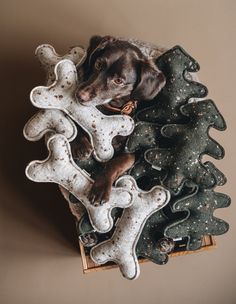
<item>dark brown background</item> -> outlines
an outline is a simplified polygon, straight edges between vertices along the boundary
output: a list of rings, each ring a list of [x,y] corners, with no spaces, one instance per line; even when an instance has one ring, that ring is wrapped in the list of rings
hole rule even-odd
[[[204,0],[152,0],[141,1],[129,0],[125,1],[105,0],[34,1],[26,0],[1,0],[0,5],[1,69],[0,73],[1,81],[1,126],[0,172],[1,202],[0,235],[1,233],[0,304],[18,304],[55,303],[59,304],[86,303],[148,303],[168,304],[173,303],[190,304],[236,304],[235,282],[236,278],[235,251],[236,210],[234,201],[229,209],[219,210],[216,214],[228,221],[232,227],[229,233],[217,238],[218,248],[213,251],[171,259],[168,265],[162,267],[149,263],[142,266],[140,279],[131,282],[122,278],[118,270],[112,270],[86,275],[82,275],[81,262],[75,238],[74,222],[66,203],[58,192],[56,185],[36,184],[27,180],[24,175],[25,165],[31,160],[46,157],[46,152],[41,143],[30,143],[23,139],[22,132],[23,125],[35,111],[29,101],[29,92],[35,86],[43,83],[43,74],[34,55],[35,48],[41,43],[50,43],[62,54],[71,46],[76,44],[87,45],[90,36],[94,34],[135,37],[169,47],[179,44],[201,63],[200,79],[209,89],[209,95],[217,104],[228,124],[228,130],[222,133],[215,131],[209,132],[226,148],[226,156],[224,160],[214,162],[228,176],[228,183],[222,191],[234,197],[235,191],[235,157],[236,153],[235,134],[235,54],[236,2],[228,0],[216,1]]]

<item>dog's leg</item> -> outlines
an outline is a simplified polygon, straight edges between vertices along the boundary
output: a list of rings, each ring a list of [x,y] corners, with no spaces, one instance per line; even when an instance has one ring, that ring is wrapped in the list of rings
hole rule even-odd
[[[72,154],[73,158],[79,158],[80,160],[84,160],[88,159],[91,155],[94,149],[90,141],[89,135],[80,127],[78,125],[77,130],[77,132],[78,134],[74,142],[72,142],[71,146]]]
[[[124,153],[119,155],[111,160],[107,162],[102,174],[101,174],[95,178],[95,181],[90,191],[89,196],[90,202],[93,204],[102,204],[108,201],[109,201],[110,194],[112,185],[119,176],[120,176],[129,169],[132,168],[130,167],[134,164],[135,158],[135,154]]]

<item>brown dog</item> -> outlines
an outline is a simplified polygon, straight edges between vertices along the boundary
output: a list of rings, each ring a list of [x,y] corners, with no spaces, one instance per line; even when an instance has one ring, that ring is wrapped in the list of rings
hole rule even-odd
[[[162,72],[157,68],[153,62],[148,60],[143,54],[138,47],[127,41],[121,40],[108,36],[105,37],[95,36],[91,38],[87,58],[83,66],[84,81],[79,87],[77,93],[77,97],[80,103],[84,105],[96,105],[107,114],[122,113],[128,114],[130,107],[132,110],[133,105],[141,100],[151,100],[156,96],[165,84],[165,78]],[[90,200],[92,204],[102,204],[108,201],[112,185],[116,179],[131,167],[135,160],[134,154],[127,154],[122,152],[105,164],[104,172],[101,174],[102,178],[96,178],[90,193]],[[79,149],[77,149],[77,154],[80,159],[84,159],[89,157],[93,150],[88,137],[81,129]],[[118,142],[122,139],[118,138],[116,142]]]

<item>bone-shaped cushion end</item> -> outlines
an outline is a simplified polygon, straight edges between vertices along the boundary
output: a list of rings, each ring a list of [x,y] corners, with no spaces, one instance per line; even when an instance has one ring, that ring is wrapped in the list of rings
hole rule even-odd
[[[40,162],[41,161],[33,161],[29,163],[25,170],[25,173],[28,179],[35,182],[45,182],[45,175],[43,171],[42,170],[42,166]],[[49,182],[50,182],[49,178],[48,181]]]
[[[133,190],[137,190],[138,187],[136,182],[134,178],[133,177],[129,175],[124,175],[126,176],[121,176],[116,182],[116,184],[115,182],[116,187],[124,187],[126,189]]]
[[[41,86],[37,86],[39,87],[36,87],[31,91],[30,96],[31,103],[36,107],[38,108],[45,109],[49,108],[48,99],[46,95],[46,99],[44,95],[45,89],[47,87]],[[49,101],[50,103],[50,100]]]
[[[63,56],[60,55],[56,52],[54,47],[48,44],[43,44],[41,45],[40,45],[36,48],[35,53],[36,56],[44,67],[44,68],[49,70],[50,68],[58,62],[64,59],[68,59],[72,61],[73,61],[76,66],[81,64],[84,60],[86,56],[86,51],[83,47],[79,46],[77,46],[70,48],[69,52]]]
[[[54,135],[47,141],[47,146],[49,153],[48,159],[40,161],[38,160],[30,162],[25,171],[27,177],[31,180],[37,182],[58,182],[59,179],[63,180],[64,177],[63,174],[65,168],[65,164],[69,163],[70,155],[70,147],[68,142],[63,135]]]
[[[122,254],[122,258],[120,259],[117,254],[116,256],[111,254],[110,250],[107,250],[107,241],[104,241],[106,242],[100,244],[91,249],[90,254],[91,259],[97,264],[100,265],[104,264],[110,261],[112,261],[119,265],[121,273],[122,273],[123,277],[124,277],[130,280],[134,280],[138,278],[140,273],[140,268],[138,262],[137,257],[123,251]]]
[[[77,130],[76,126],[72,120],[61,111],[54,109],[49,110],[42,110],[37,112],[26,124],[23,130],[23,134],[26,139],[30,141],[38,141],[48,132],[56,134],[61,134],[65,136],[70,142],[75,138],[77,134]]]

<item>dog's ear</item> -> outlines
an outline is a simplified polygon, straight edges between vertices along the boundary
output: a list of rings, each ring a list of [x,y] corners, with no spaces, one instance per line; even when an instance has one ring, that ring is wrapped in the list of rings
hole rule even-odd
[[[115,37],[109,36],[104,36],[104,37],[95,35],[97,36],[92,36],[90,40],[88,49],[87,50],[87,56],[85,61],[83,65],[85,71],[88,71],[91,66],[104,48],[110,43],[114,42],[116,39]]]
[[[131,94],[131,99],[138,100],[150,100],[154,98],[164,86],[165,84],[165,77],[163,73],[156,68],[152,66],[149,62],[141,61],[139,67],[137,84]]]

